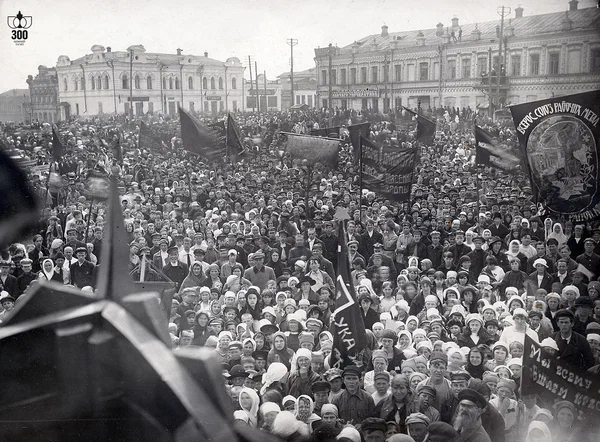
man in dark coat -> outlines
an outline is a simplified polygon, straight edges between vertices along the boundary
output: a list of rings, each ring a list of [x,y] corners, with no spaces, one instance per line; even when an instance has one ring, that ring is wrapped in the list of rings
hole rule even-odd
[[[562,309],[557,312],[555,316],[559,331],[554,334],[553,338],[557,343],[559,350],[557,355],[560,360],[584,370],[591,368],[594,364],[594,357],[590,346],[585,337],[573,331],[574,321],[574,314],[570,310]]]
[[[502,215],[498,212],[494,214],[493,220],[493,224],[489,226],[489,229],[492,235],[492,236],[496,236],[503,240],[505,239],[509,232],[509,230],[502,222]]]
[[[18,282],[16,277],[10,274],[11,261],[0,261],[0,284],[4,290],[8,292],[10,296],[16,299],[19,294],[18,286]]]
[[[505,442],[505,422],[502,416],[496,408],[488,403],[491,396],[491,389],[482,379],[471,378],[468,388],[472,389],[480,393],[486,400],[488,404],[481,416],[482,425],[485,430],[493,442]]]
[[[84,247],[80,247],[74,252],[77,258],[77,262],[71,265],[70,269],[71,275],[71,284],[75,285],[76,287],[81,288],[94,285],[94,273],[95,265],[91,262],[86,260],[87,249]]]
[[[484,238],[480,236],[477,236],[472,240],[475,245],[475,249],[467,254],[471,261],[471,266],[470,271],[473,274],[478,276],[486,265],[486,261],[487,253],[481,248],[484,242]]]
[[[28,253],[28,257],[32,260],[32,270],[35,274],[41,270],[41,263],[40,261],[42,257],[49,257],[49,252],[43,245],[43,236],[38,234],[33,237],[33,243],[35,247]]]
[[[536,289],[544,289],[548,293],[552,292],[552,284],[554,279],[548,272],[548,266],[546,260],[543,258],[539,258],[534,262],[534,266],[536,270],[529,275],[529,280],[532,282]]]
[[[37,274],[32,272],[32,259],[26,258],[21,260],[20,264],[23,272],[17,279],[18,291],[18,296],[22,295],[29,285],[33,280],[37,279]]]
[[[491,442],[490,437],[482,425],[482,415],[486,408],[490,406],[483,396],[473,389],[467,388],[458,393],[458,398],[459,402],[458,411],[454,427],[459,431],[459,435],[456,441],[465,442]]]
[[[182,263],[179,259],[179,249],[175,246],[173,246],[168,249],[168,261],[166,265],[162,268],[163,273],[173,282],[177,283],[177,290],[180,286],[188,274],[188,269],[186,264]]]
[[[359,252],[364,256],[371,256],[374,252],[374,244],[383,242],[383,237],[381,233],[374,230],[374,222],[372,219],[368,219],[366,223],[366,231],[360,236],[359,245]]]

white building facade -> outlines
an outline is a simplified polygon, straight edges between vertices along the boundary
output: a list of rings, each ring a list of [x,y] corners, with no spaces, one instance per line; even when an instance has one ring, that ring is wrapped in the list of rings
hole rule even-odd
[[[244,109],[243,74],[245,69],[237,58],[231,57],[224,62],[209,58],[206,52],[201,56],[183,54],[178,48],[176,54],[148,53],[142,45],[131,46],[125,51],[112,51],[110,47],[95,45],[90,49],[92,53],[73,60],[64,54],[59,57],[56,66],[61,114],[61,119],[67,119],[75,115],[89,116],[124,113],[139,116],[149,113],[160,113],[176,115],[180,106],[187,110],[207,115],[216,115],[221,112],[236,111]]]
[[[515,8],[514,15],[506,16],[502,28],[500,21],[460,25],[458,17],[452,18],[452,26],[446,27],[441,23],[431,29],[388,33],[388,26],[383,26],[380,34],[367,36],[347,46],[315,49],[318,80],[317,94],[320,106],[328,107],[330,82],[332,91],[332,106],[339,108],[385,110],[402,106],[428,108],[446,106],[475,109],[488,108],[490,100],[493,108],[597,89],[600,82],[600,34],[598,30],[600,10],[596,8],[579,9],[577,0],[564,3],[568,11],[532,16],[524,16],[522,7]],[[496,76],[500,38],[502,42],[500,88],[496,88]],[[493,88],[490,95],[488,75],[492,70]],[[332,69],[329,74],[330,56]]]

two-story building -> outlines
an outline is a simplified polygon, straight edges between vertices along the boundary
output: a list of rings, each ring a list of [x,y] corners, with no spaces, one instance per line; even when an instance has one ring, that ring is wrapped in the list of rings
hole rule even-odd
[[[29,86],[29,93],[31,101],[27,108],[29,115],[28,119],[51,123],[59,121],[60,114],[59,109],[58,82],[56,70],[53,68],[48,68],[41,64],[38,68],[38,73],[34,78],[31,74],[26,81]]]
[[[91,49],[92,53],[72,60],[67,55],[61,55],[58,59],[56,68],[58,79],[61,113],[62,118],[66,119],[73,115],[95,115],[125,113],[138,115],[160,112],[175,116],[180,105],[186,110],[215,115],[220,112],[235,111],[242,108],[244,95],[242,89],[244,68],[237,57],[230,57],[224,62],[209,58],[207,51],[203,56],[185,54],[178,48],[175,54],[150,53],[141,45],[131,46],[124,51],[114,51],[109,47],[94,45]]]
[[[458,17],[453,18],[448,28],[442,23],[431,29],[396,32],[389,32],[388,26],[382,26],[380,33],[362,38],[347,46],[315,49],[318,80],[317,94],[321,106],[328,107],[330,98],[332,107],[381,110],[403,106],[426,109],[441,106],[483,108],[514,104],[597,89],[600,82],[600,34],[598,30],[600,9],[594,8],[578,9],[578,0],[570,0],[566,11],[530,16],[526,16],[522,7],[515,8],[513,17],[495,21],[460,25]],[[500,75],[497,74],[500,56]]]

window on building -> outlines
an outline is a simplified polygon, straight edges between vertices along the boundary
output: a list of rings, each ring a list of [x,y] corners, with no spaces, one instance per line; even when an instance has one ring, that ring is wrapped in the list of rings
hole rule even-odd
[[[107,75],[105,75],[104,80],[104,89],[109,89],[109,76]]]
[[[68,91],[68,81],[65,77],[63,80],[63,85],[64,91]]]
[[[147,78],[147,89],[153,89],[152,78],[153,77],[149,76]]]
[[[346,69],[341,69],[340,72],[340,84],[343,85],[347,84],[347,73]]]
[[[581,50],[577,49],[570,49],[567,54],[567,73],[581,73]]]
[[[447,67],[448,79],[455,79],[456,77],[456,59],[449,59],[448,62]]]
[[[364,98],[361,101],[361,107],[363,110],[368,109],[368,99]]]
[[[515,55],[511,56],[511,76],[520,76],[521,74],[521,55]]]
[[[411,63],[407,65],[407,73],[408,81],[415,81],[415,64]]]
[[[296,95],[296,100],[295,104],[300,104],[300,95]]]
[[[327,83],[327,70],[321,70],[321,85],[326,85]]]
[[[402,106],[402,98],[395,98],[395,109],[400,109]]]
[[[149,114],[153,114],[153,109],[154,103],[152,102],[148,102],[148,112]]]
[[[350,71],[350,83],[352,84],[356,84],[357,82],[357,69],[355,68],[351,68]]]
[[[312,108],[313,106],[313,97],[314,96],[310,95],[308,97],[308,106]]]
[[[395,65],[394,68],[394,81],[396,82],[400,82],[402,81],[401,74],[401,65]]]
[[[202,85],[204,90],[208,89],[208,80],[205,76],[202,81]]]
[[[96,81],[97,89],[100,90],[102,89],[102,85],[101,78],[102,77],[98,76]]]
[[[591,51],[590,64],[590,72],[593,73],[600,73],[600,49],[592,49]]]
[[[301,98],[301,104],[305,104],[306,99],[306,95],[302,95]]]
[[[477,76],[481,77],[482,75],[487,73],[488,62],[486,57],[478,57],[477,62]]]
[[[540,58],[539,54],[531,54],[530,57],[530,75],[539,75],[539,58]]]
[[[378,68],[377,66],[373,66],[371,69],[371,83],[377,83],[378,81]]]
[[[219,89],[223,89],[223,80],[220,76],[218,80]]]
[[[219,110],[221,113],[224,109],[224,103],[225,102],[221,101],[219,103]]]
[[[553,75],[557,75],[559,72],[559,54],[558,52],[554,52],[549,54],[548,74]]]
[[[175,89],[178,90],[180,89],[179,79],[177,76],[175,79]]]
[[[193,84],[193,77],[189,76],[191,77],[188,77],[188,89],[194,89]]]
[[[419,80],[424,81],[428,80],[429,78],[429,66],[428,62],[423,62],[419,64]]]
[[[95,90],[96,88],[96,82],[94,77],[93,76],[90,78],[91,90]]]
[[[334,69],[332,69],[330,75],[331,83],[332,85],[336,85],[337,83],[337,71]]]
[[[78,80],[76,77],[73,82],[74,90],[77,91],[78,89]]]
[[[382,67],[383,71],[383,74],[384,82],[389,82],[389,63],[387,63]]]
[[[135,89],[140,89],[141,85],[140,84],[140,78],[137,74],[134,78],[134,85]]]
[[[169,89],[173,89],[173,78],[169,78]]]
[[[361,67],[361,84],[366,84],[368,80],[367,79],[367,67]]]
[[[471,76],[471,59],[469,58],[464,58],[466,59],[462,59],[462,78],[470,78]]]
[[[215,79],[213,78],[210,79],[210,83],[211,87],[210,88],[214,90],[216,88]]]
[[[278,103],[277,96],[268,96],[267,99],[267,106],[270,108],[276,108],[278,107]]]
[[[167,89],[167,85],[166,81],[167,81],[165,77],[162,77],[162,89]]]
[[[127,75],[123,75],[122,82],[122,89],[129,89],[129,83]]]
[[[234,76],[231,80],[231,88],[233,89],[237,89],[237,81],[235,77]]]
[[[81,90],[85,90],[86,88],[86,84],[85,79],[82,75],[81,80]]]
[[[341,102],[341,108],[344,110],[346,110],[348,106],[347,103],[347,99],[342,99]]]

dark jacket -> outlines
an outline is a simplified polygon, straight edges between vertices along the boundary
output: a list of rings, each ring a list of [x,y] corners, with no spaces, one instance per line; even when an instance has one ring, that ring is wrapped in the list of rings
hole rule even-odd
[[[17,296],[18,296],[22,295],[29,285],[33,280],[37,279],[37,274],[33,272],[28,272],[30,273],[24,273],[17,278]]]
[[[70,268],[71,276],[71,284],[79,288],[82,288],[86,286],[93,286],[94,276],[94,264],[89,261],[84,261],[83,264],[76,263],[72,264]]]
[[[384,419],[387,422],[392,421],[397,423],[400,433],[407,434],[407,429],[405,423],[407,417],[413,413],[419,412],[418,402],[411,392],[409,392],[405,405],[400,411],[398,408],[394,399],[393,395],[388,396],[387,398],[381,401],[376,405],[373,417]],[[399,420],[396,419],[397,412],[399,415]]]
[[[5,281],[3,283],[0,278],[0,285],[4,286],[3,287],[3,290],[7,291],[12,297],[16,299],[19,295],[19,288],[18,281],[16,277],[10,274],[8,274]]]
[[[561,336],[560,332],[556,332],[553,337],[559,347],[558,356],[559,360],[564,361],[585,371],[594,365],[594,357],[590,346],[585,337],[575,332],[572,333],[569,343],[566,342]]]
[[[540,288],[544,289],[549,294],[552,290],[553,277],[547,272],[545,272],[543,278],[540,285],[538,282],[537,271],[535,271],[529,274],[529,280],[532,281],[536,288]]]
[[[505,423],[503,418],[497,409],[492,405],[488,403],[488,404],[485,410],[481,415],[482,425],[485,430],[490,438],[494,442],[505,442]]]

